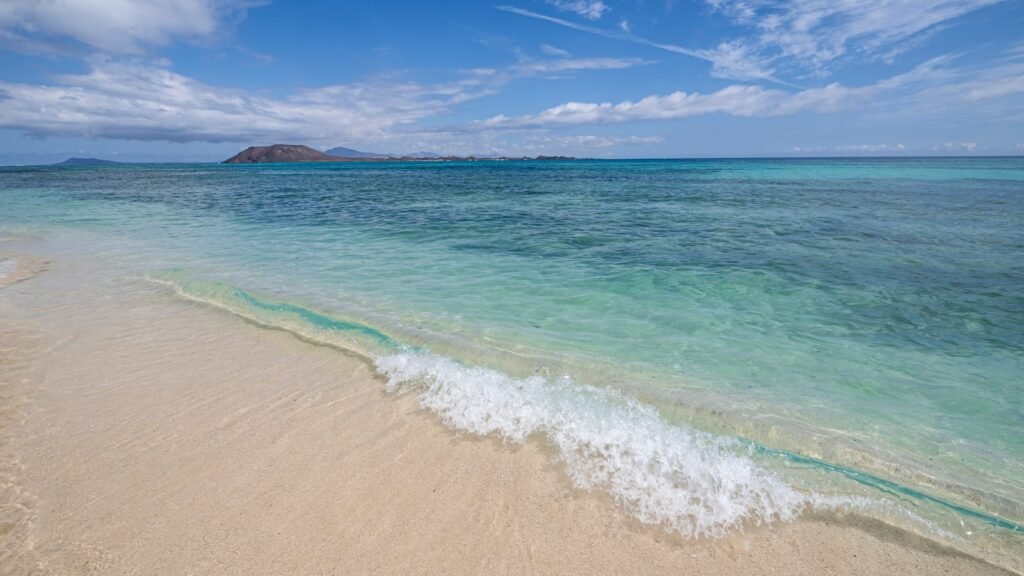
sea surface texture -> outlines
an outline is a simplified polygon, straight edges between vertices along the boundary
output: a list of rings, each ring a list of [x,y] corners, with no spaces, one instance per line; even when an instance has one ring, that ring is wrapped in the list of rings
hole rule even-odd
[[[953,542],[1024,549],[1024,158],[1020,158],[592,161],[274,165],[192,165],[0,168],[0,236],[42,236],[69,256],[83,252],[107,254],[113,268],[168,285],[170,292],[369,356],[394,392],[411,391],[451,427],[517,442],[537,436],[552,444],[577,486],[607,490],[636,517],[691,536],[715,536],[742,524],[791,518],[809,509],[855,509],[937,534]]]

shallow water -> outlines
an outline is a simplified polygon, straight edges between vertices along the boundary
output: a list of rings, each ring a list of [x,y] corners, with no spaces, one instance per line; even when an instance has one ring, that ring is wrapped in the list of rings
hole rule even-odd
[[[849,483],[872,486],[862,494],[912,502],[916,510],[937,498],[943,530],[974,531],[958,525],[964,519],[1012,531],[1024,518],[1024,185],[1024,159],[946,159],[489,162],[459,164],[213,165],[0,169],[0,232],[45,234],[73,250],[101,251],[140,274],[172,285],[184,295],[369,354],[391,375],[400,358],[418,358],[408,378],[444,383],[438,413],[456,412],[464,429],[497,432],[541,429],[553,438],[568,420],[565,411],[549,411],[567,376],[574,386],[611,385],[656,406],[675,423],[738,438],[755,460],[819,492],[852,493]],[[623,454],[591,453],[600,433],[641,455],[633,430],[654,424],[591,402],[586,412],[595,428],[572,428],[587,448],[574,447],[569,454],[609,462]],[[717,440],[682,455],[669,446],[648,446],[650,459],[631,463],[630,475],[668,461],[695,474],[686,480],[669,473],[667,482],[720,485],[726,475],[701,477],[701,467],[733,465],[694,454],[723,451]],[[791,494],[764,481],[762,502],[736,508],[741,514]],[[547,400],[498,394],[502,387],[520,390],[534,382]],[[646,437],[654,444],[684,442],[668,427]],[[715,531],[714,514],[733,514],[729,505],[702,516]],[[641,504],[663,510],[679,503],[674,500]],[[741,482],[758,482],[760,472],[746,471]],[[606,466],[607,482],[627,482]],[[462,368],[436,371],[453,357]],[[488,429],[502,414],[515,422]],[[710,494],[735,504],[729,490]],[[698,526],[701,512],[682,515]]]
[[[14,273],[17,267],[17,259],[13,258],[4,258],[0,257],[0,280],[4,279]]]

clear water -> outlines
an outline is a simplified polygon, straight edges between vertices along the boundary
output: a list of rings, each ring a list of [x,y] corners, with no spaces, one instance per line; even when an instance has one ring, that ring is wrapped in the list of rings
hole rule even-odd
[[[1024,158],[928,159],[489,162],[457,164],[204,165],[73,168],[0,168],[0,230],[51,235],[105,254],[185,295],[369,354],[398,389],[413,380],[430,382],[424,399],[455,427],[517,439],[540,430],[557,444],[568,396],[588,404],[595,428],[569,443],[567,461],[577,456],[609,462],[623,455],[589,454],[600,435],[642,429],[662,444],[686,443],[677,430],[739,439],[755,462],[819,493],[878,495],[920,507],[934,503],[956,518],[943,525],[956,527],[965,518],[1012,532],[1024,521]],[[639,416],[595,406],[590,386],[610,386],[644,402]],[[647,470],[671,461],[688,470],[734,464],[680,457],[663,445],[632,467]],[[644,500],[624,491],[619,499],[656,522],[670,500]],[[757,484],[772,484],[756,471],[719,498],[734,501]],[[764,510],[799,497],[771,490],[758,497]],[[647,417],[675,424],[660,432],[645,427]],[[693,477],[670,479],[669,485],[720,481]],[[611,485],[620,480],[606,474],[593,483]],[[538,385],[547,401],[527,391]],[[641,454],[636,438],[627,452]],[[709,524],[709,533],[732,523]]]

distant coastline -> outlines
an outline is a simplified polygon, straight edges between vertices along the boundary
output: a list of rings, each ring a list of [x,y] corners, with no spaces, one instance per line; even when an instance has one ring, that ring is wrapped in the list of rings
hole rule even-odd
[[[971,159],[981,160],[988,159],[1024,158],[1022,155],[949,155],[883,156],[852,155],[838,156],[753,156],[703,157],[699,156],[685,157],[578,157],[554,155],[550,156],[520,157],[493,155],[443,156],[424,152],[396,155],[389,155],[363,152],[364,156],[339,156],[335,154],[325,154],[332,157],[325,160],[274,160],[281,163],[306,162],[463,162],[490,161],[534,161],[538,160],[631,162],[690,161],[822,161],[838,160],[859,161],[879,161],[919,159],[925,160],[946,159],[954,160]],[[238,163],[211,159],[193,160],[139,160],[117,161],[95,158],[71,157],[59,162],[53,162],[0,164],[4,168],[41,166],[60,167],[88,167],[146,165],[182,165]],[[328,153],[337,149],[328,149]]]
[[[567,156],[510,157],[506,156],[489,157],[485,156],[442,156],[425,153],[395,156],[373,154],[342,148],[336,148],[328,151],[341,151],[353,153],[349,156],[340,156],[328,154],[304,145],[282,144],[275,144],[268,146],[252,146],[224,161],[224,164],[273,163],[343,162],[390,162],[397,161],[422,162],[487,161],[530,160],[544,161],[549,160],[574,160],[578,158]]]
[[[95,158],[84,158],[72,157],[53,165],[58,166],[92,166],[115,165],[124,164],[121,162]]]

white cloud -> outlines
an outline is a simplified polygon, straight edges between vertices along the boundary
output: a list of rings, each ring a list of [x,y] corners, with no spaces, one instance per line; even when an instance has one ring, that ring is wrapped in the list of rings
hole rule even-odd
[[[1024,92],[1024,54],[1014,49],[1009,49],[992,66],[973,66],[951,67],[952,57],[943,57],[932,60],[931,70],[924,75],[930,80],[930,85],[914,93],[911,97],[914,110],[919,113],[935,113],[959,107],[969,107],[975,110],[983,109],[989,113],[1024,110],[1024,101],[1020,97]]]
[[[659,143],[665,141],[663,136],[613,136],[579,135],[561,136],[541,135],[527,137],[523,146],[525,149],[533,146],[543,149],[592,149],[609,148],[624,145],[637,145]]]
[[[606,11],[611,9],[600,0],[548,0],[548,3],[562,11],[571,12],[590,20],[597,20],[601,18]]]
[[[570,57],[573,55],[566,50],[557,47],[549,44],[541,44],[540,47],[541,52],[547,55],[556,57],[565,58]]]
[[[794,153],[805,154],[850,154],[854,155],[875,154],[900,154],[908,151],[907,146],[901,143],[895,144],[853,144],[834,146],[794,146],[790,151]]]
[[[951,153],[958,152],[965,152],[972,153],[976,151],[978,147],[977,142],[961,142],[959,143],[948,142],[932,146],[932,151],[939,152]]]
[[[864,154],[891,153],[897,153],[904,152],[908,149],[903,143],[896,144],[865,144],[845,145],[836,147],[837,151],[842,152]]]
[[[622,69],[651,63],[652,62],[637,58],[566,58],[560,59],[537,61],[525,61],[513,67],[514,71],[524,75],[590,70],[601,70]]]
[[[79,136],[118,139],[215,142],[296,141],[333,144],[340,141],[380,141],[392,138],[399,129],[411,128],[416,122],[448,113],[461,103],[495,93],[499,88],[517,78],[572,71],[622,69],[647,63],[641,59],[571,58],[520,62],[504,69],[481,68],[462,71],[461,79],[431,84],[391,80],[342,84],[299,90],[285,97],[275,98],[241,90],[212,86],[172,71],[169,62],[162,60],[146,64],[99,57],[91,59],[88,73],[59,75],[50,84],[40,85],[0,81],[0,128],[19,130],[34,136]]]
[[[802,66],[823,73],[834,61],[853,52],[872,58],[891,59],[904,43],[910,42],[920,35],[983,7],[997,3],[1003,0],[890,0],[874,1],[852,0],[705,0],[713,9],[725,14],[739,24],[752,28],[758,40],[759,48],[775,56],[791,59]]]
[[[712,64],[711,75],[717,78],[740,80],[774,79],[775,70],[768,66],[768,62],[757,53],[755,48],[743,42],[737,41],[722,42],[715,49],[701,51]]]
[[[634,35],[628,31],[607,30],[554,17],[511,6],[503,5],[497,8],[506,12],[555,24],[575,30],[617,40],[625,41],[699,59],[711,63],[715,74],[721,77],[742,80],[750,80],[754,79],[765,80],[785,85],[791,85],[772,76],[763,59],[758,58],[757,61],[741,62],[737,57],[742,53],[749,53],[741,43],[726,43],[714,49],[706,50],[685,48],[674,44],[662,43]]]
[[[399,82],[346,84],[300,91],[281,99],[255,95],[239,90],[214,87],[176,73],[163,66],[113,62],[101,59],[93,61],[91,70],[84,74],[59,76],[53,85],[40,85],[0,82],[0,127],[19,130],[34,136],[80,136],[119,139],[222,142],[285,141],[293,140],[334,142],[340,139],[370,140],[383,137],[388,130],[444,112],[455,104],[488,92],[488,86],[475,77],[455,82],[432,85]]]
[[[517,128],[556,125],[602,124],[643,120],[663,120],[684,118],[715,113],[743,117],[788,115],[803,111],[831,111],[841,109],[854,101],[863,99],[876,91],[876,87],[849,88],[836,83],[825,87],[805,90],[793,93],[780,90],[747,85],[734,85],[706,94],[677,91],[667,95],[652,95],[637,101],[624,101],[617,103],[570,102],[544,110],[537,114],[514,117],[500,115],[476,123],[477,128]]]
[[[626,19],[622,19],[619,23],[619,27],[627,34],[631,34],[632,32],[631,26],[630,22]]]
[[[936,99],[942,97],[943,101],[955,100],[965,102],[972,102],[1002,98],[1008,96],[1024,93],[1024,63],[999,66],[989,69],[977,76],[963,81],[938,87],[926,95]]]
[[[5,0],[0,9],[0,41],[8,46],[32,52],[43,52],[56,50],[54,41],[74,40],[106,53],[139,53],[148,45],[163,45],[175,38],[199,40],[212,38],[226,19],[243,13],[248,8],[261,3],[253,0]]]
[[[790,115],[802,112],[832,112],[867,105],[896,107],[903,113],[923,114],[955,106],[975,108],[974,101],[981,98],[1003,98],[998,103],[1016,102],[1004,97],[1024,92],[1024,64],[1011,62],[984,69],[952,68],[952,57],[940,56],[924,62],[904,73],[880,80],[870,85],[852,87],[834,83],[819,87],[796,90],[769,89],[758,85],[734,84],[710,94],[678,91],[665,95],[652,95],[637,101],[607,102],[570,102],[549,108],[538,113],[514,117],[499,115],[473,124],[474,129],[536,127],[550,125],[601,124],[644,120],[676,119],[718,113],[741,117],[762,117]],[[929,102],[940,101],[942,108],[929,108]]]
[[[599,28],[511,6],[498,6],[500,10],[526,17],[542,20],[583,32],[651,47],[704,60],[712,64],[711,75],[718,78],[737,80],[765,80],[788,86],[794,86],[778,78],[777,68],[808,70],[818,74],[826,74],[837,60],[852,53],[871,59],[891,61],[903,50],[963,15],[1004,0],[883,0],[879,1],[853,0],[705,0],[712,9],[726,15],[738,24],[751,28],[752,34],[745,38],[725,41],[712,49],[689,48],[633,35],[626,20],[619,24],[622,31]]]

